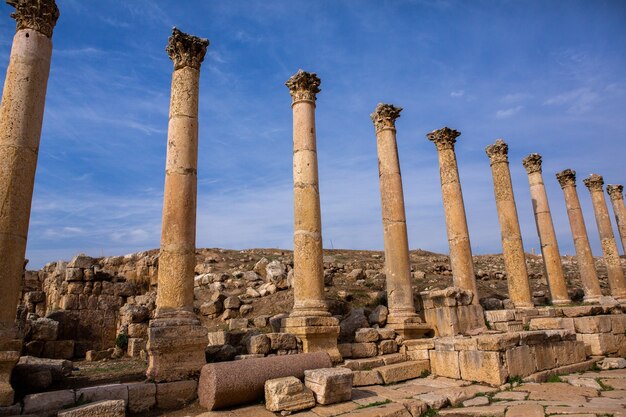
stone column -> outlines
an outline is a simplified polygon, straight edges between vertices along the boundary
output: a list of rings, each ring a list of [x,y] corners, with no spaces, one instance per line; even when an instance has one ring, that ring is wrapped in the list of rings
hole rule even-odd
[[[340,361],[341,357],[337,348],[337,337],[339,333],[338,320],[330,316],[324,296],[324,279],[320,200],[319,194],[315,123],[315,112],[316,94],[320,92],[320,80],[315,73],[310,73],[300,70],[286,82],[292,98],[293,124],[293,164],[294,186],[294,273],[293,277],[294,299],[294,306],[289,318],[285,319],[282,325],[285,331],[297,335],[303,341],[303,351],[308,352],[323,350],[328,352],[335,361]]]
[[[602,294],[600,285],[595,267],[595,263],[589,242],[588,235],[577,192],[576,185],[576,172],[570,169],[566,169],[556,174],[557,179],[564,193],[567,211],[575,247],[578,265],[584,292],[584,301],[589,302],[598,302]]]
[[[206,362],[204,350],[207,342],[207,331],[200,323],[193,311],[193,290],[195,259],[198,129],[198,105],[200,66],[204,58],[209,41],[186,34],[174,28],[166,49],[174,64],[172,79],[165,180],[161,243],[159,261],[156,317],[150,322],[148,348],[149,361],[147,376],[154,381],[173,381],[195,377]]]
[[[533,304],[520,228],[513,190],[508,160],[508,146],[503,140],[499,139],[495,143],[486,147],[486,152],[489,158],[493,177],[495,198],[500,226],[504,261],[507,274],[507,281],[510,298],[516,308],[533,308]]]
[[[435,143],[438,153],[444,210],[450,251],[450,259],[454,285],[463,289],[472,291],[473,295],[472,304],[478,305],[479,301],[473,263],[467,223],[454,146],[457,138],[460,134],[458,131],[445,127],[427,134],[427,138]]]
[[[611,295],[618,300],[626,300],[626,286],[624,272],[621,266],[617,245],[614,236],[613,231],[603,190],[604,181],[602,176],[592,173],[589,177],[583,180],[584,185],[589,189],[593,205],[604,260],[606,265],[609,285],[611,290]]]
[[[522,162],[527,171],[536,225],[540,241],[545,273],[550,291],[552,303],[556,305],[561,305],[570,303],[561,262],[560,254],[557,241],[542,175],[542,160],[541,155],[534,153],[524,158]]]
[[[607,192],[610,197],[614,213],[616,220],[621,241],[624,252],[626,255],[626,208],[624,204],[623,193],[623,185],[612,185],[608,184],[607,187]]]
[[[387,327],[393,328],[406,338],[413,338],[415,332],[419,335],[419,329],[410,329],[416,324],[421,322],[415,311],[411,279],[409,251],[402,182],[396,139],[395,121],[400,115],[402,109],[389,104],[378,104],[371,118],[375,126],[377,143],[382,215],[384,238],[386,286],[389,311],[389,315],[387,319]]]
[[[0,277],[2,289],[0,293],[0,406],[7,406],[13,403],[14,392],[10,384],[10,374],[19,357],[21,342],[15,324],[17,306],[25,262],[25,255],[34,184],[52,50],[52,33],[60,14],[54,0],[8,0],[8,4],[16,8],[12,16],[17,22],[16,30],[11,49],[0,109],[0,187]]]

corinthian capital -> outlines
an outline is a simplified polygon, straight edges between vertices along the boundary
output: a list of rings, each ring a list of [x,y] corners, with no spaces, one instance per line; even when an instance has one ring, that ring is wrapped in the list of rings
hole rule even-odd
[[[612,201],[613,200],[618,200],[623,199],[623,186],[618,184],[609,184],[606,189]]]
[[[522,163],[526,170],[527,174],[531,174],[535,172],[541,172],[542,168],[542,158],[540,154],[536,153],[532,153],[523,159]]]
[[[591,174],[590,176],[583,180],[584,185],[591,191],[598,191],[602,192],[603,190],[604,181],[602,176],[597,174]]]
[[[566,169],[556,174],[556,177],[562,189],[568,186],[576,186],[576,173],[574,170],[570,169]]]
[[[16,11],[10,15],[16,21],[17,25],[16,30],[27,29],[36,30],[51,39],[54,27],[59,17],[59,10],[54,0],[6,0],[6,3],[14,7]]]
[[[461,133],[453,129],[446,127],[442,128],[431,132],[426,135],[429,140],[435,143],[438,151],[445,149],[454,149],[454,145],[456,141],[456,139]]]
[[[192,68],[199,69],[204,59],[209,42],[208,39],[201,38],[187,34],[174,27],[170,36],[166,47],[166,51],[173,62],[175,70],[188,66]]]
[[[370,116],[374,124],[375,128],[377,132],[387,128],[391,129],[395,129],[395,121],[400,115],[402,108],[398,107],[388,104],[379,103],[376,108],[374,112]]]
[[[294,102],[301,100],[307,100],[315,102],[317,93],[321,91],[319,87],[321,82],[316,73],[310,73],[300,69],[298,72],[288,79],[285,84],[288,88],[293,101]]]
[[[492,165],[496,163],[508,162],[508,145],[501,139],[497,139],[495,143],[486,147],[485,151],[489,158]]]

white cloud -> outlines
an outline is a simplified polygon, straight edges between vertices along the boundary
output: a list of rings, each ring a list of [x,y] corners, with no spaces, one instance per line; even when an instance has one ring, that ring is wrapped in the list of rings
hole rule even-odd
[[[521,106],[518,106],[506,109],[503,109],[496,111],[495,117],[501,119],[510,117],[520,112],[523,108],[523,106],[519,105]]]
[[[578,114],[587,112],[593,109],[600,100],[599,94],[586,87],[576,89],[551,97],[544,101],[543,105],[562,106],[566,106],[568,112]]]

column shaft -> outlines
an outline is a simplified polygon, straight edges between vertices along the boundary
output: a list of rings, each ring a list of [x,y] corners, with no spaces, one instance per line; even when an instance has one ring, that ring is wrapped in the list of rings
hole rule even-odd
[[[389,312],[388,323],[403,323],[408,319],[416,316],[413,298],[410,270],[410,263],[403,190],[396,138],[395,120],[399,115],[401,109],[390,105],[379,104],[372,116],[376,129],[377,146],[384,242],[385,254],[385,270]]]
[[[494,144],[487,147],[486,152],[490,158],[496,204],[501,232],[504,262],[507,273],[507,281],[510,298],[516,308],[533,308],[532,295],[528,275],[523,245],[508,162],[508,146],[500,139]]]
[[[530,191],[536,224],[541,246],[541,250],[548,284],[550,290],[552,303],[557,305],[567,304],[571,302],[569,297],[562,267],[559,249],[553,224],[547,196],[541,172],[541,156],[537,154],[532,154],[523,160],[528,174],[528,178],[530,186]]]
[[[588,235],[577,192],[575,171],[567,169],[557,174],[557,178],[563,190],[564,194],[568,217],[576,252],[579,271],[585,295],[583,299],[587,302],[597,302],[602,294],[592,253],[588,238]]]
[[[428,138],[437,145],[444,210],[450,251],[450,259],[454,285],[473,292],[473,304],[479,304],[479,298],[477,290],[472,254],[466,217],[454,146],[457,136],[461,134],[446,127],[428,134]]]
[[[624,254],[626,254],[626,208],[624,203],[623,194],[623,185],[607,185],[607,190],[610,196],[611,201],[617,225]]]
[[[603,256],[606,265],[609,285],[611,289],[612,296],[620,300],[626,299],[626,286],[624,272],[621,266],[618,250],[613,231],[603,190],[604,181],[600,175],[594,174],[583,180],[590,192],[598,229]]]

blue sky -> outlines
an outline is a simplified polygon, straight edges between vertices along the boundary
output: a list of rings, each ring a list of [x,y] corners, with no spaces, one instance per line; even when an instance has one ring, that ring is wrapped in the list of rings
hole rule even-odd
[[[512,174],[525,247],[539,249],[526,176],[520,160],[531,151],[544,156],[544,176],[562,253],[574,254],[562,192],[553,174],[567,167],[578,171],[580,196],[594,254],[601,255],[589,195],[581,180],[593,171],[604,175],[606,183],[626,183],[626,80],[626,3],[622,1],[369,1],[169,1],[57,0],[61,13],[53,38],[54,46],[27,251],[33,267],[83,251],[94,256],[123,254],[159,246],[167,123],[172,64],[164,50],[172,26],[212,41],[201,74],[199,173],[197,247],[292,247],[292,158],[290,97],[283,82],[300,68],[317,73],[322,81],[316,112],[324,243],[326,247],[383,249],[374,128],[368,116],[381,101],[405,108],[397,124],[410,247],[448,252],[435,147],[424,134],[445,125],[461,131],[457,152],[473,250],[475,254],[501,252],[491,174],[484,147],[502,137],[509,143]],[[4,1],[0,6],[0,78],[4,79],[14,25]]]

